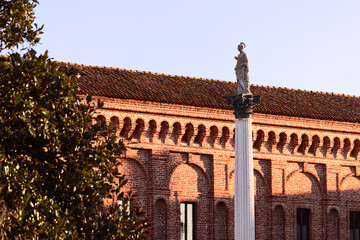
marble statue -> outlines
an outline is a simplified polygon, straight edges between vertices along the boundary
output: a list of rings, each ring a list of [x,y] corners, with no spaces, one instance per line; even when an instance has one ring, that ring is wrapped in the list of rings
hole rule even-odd
[[[246,46],[245,43],[241,42],[238,46],[238,49],[240,53],[238,56],[234,56],[237,61],[237,63],[235,67],[235,71],[237,79],[237,86],[238,94],[246,94],[250,93],[249,75],[248,72],[249,72],[248,59],[246,53],[243,51]]]

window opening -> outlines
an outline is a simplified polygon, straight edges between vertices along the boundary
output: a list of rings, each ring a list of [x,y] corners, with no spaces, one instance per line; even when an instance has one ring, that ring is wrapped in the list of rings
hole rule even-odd
[[[297,211],[297,240],[309,240],[310,238],[309,239],[310,216],[310,209],[300,208],[298,208]]]
[[[350,240],[360,240],[360,212],[350,212]]]
[[[183,202],[184,203],[180,203],[180,209],[181,227],[181,240],[194,240],[195,238],[195,203]]]

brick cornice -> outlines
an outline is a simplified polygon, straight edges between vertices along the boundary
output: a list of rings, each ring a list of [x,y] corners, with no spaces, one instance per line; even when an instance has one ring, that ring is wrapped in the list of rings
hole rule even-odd
[[[186,117],[197,119],[225,121],[233,123],[234,119],[233,111],[229,110],[199,107],[189,106],[174,104],[143,101],[124,99],[109,98],[103,97],[97,97],[104,102],[104,109],[125,111],[137,113],[144,113],[160,115]],[[336,121],[305,118],[294,117],[254,113],[253,116],[253,124],[265,125],[270,127],[272,126],[287,127],[301,129],[312,129],[330,131],[336,132],[360,134],[360,123],[342,122]]]

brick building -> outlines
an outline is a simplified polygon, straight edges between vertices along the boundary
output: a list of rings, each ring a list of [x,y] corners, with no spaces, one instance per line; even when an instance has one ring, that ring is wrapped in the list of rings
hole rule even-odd
[[[83,74],[79,80],[80,94],[95,93],[105,104],[97,118],[117,128],[117,135],[126,142],[128,149],[122,162],[122,168],[129,180],[125,188],[132,189],[138,195],[137,204],[144,209],[151,224],[149,239],[233,239],[234,185],[234,116],[230,106],[226,104],[224,97],[236,93],[236,83],[110,68],[84,66]],[[252,93],[263,97],[253,116],[253,133],[256,219],[256,239],[300,239],[346,239],[360,235],[360,166],[359,162],[360,140],[360,98],[353,96],[252,85]],[[127,140],[131,134],[133,139]]]

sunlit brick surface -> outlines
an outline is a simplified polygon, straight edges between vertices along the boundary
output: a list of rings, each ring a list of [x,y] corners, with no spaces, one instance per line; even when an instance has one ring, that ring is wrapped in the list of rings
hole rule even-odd
[[[104,108],[98,111],[98,121],[105,121],[117,129],[116,136],[123,140],[127,147],[127,151],[119,160],[122,164],[120,170],[127,175],[128,181],[123,190],[132,190],[137,194],[137,205],[144,209],[151,226],[149,230],[149,239],[180,239],[180,202],[195,202],[195,235],[197,240],[219,239],[234,239],[234,207],[233,203],[234,191],[234,116],[223,97],[232,93],[235,88],[234,83],[117,69],[90,67],[84,67],[84,76],[79,80],[80,94],[94,91],[105,104]],[[256,239],[296,239],[296,208],[310,208],[310,239],[349,239],[349,211],[360,211],[360,165],[359,161],[360,141],[360,101],[358,97],[261,86],[252,86],[252,91],[263,96],[262,102],[253,116],[253,131],[256,232]]]
[[[195,234],[198,239],[234,239],[233,230],[234,152],[233,146],[234,126],[232,111],[228,110],[201,108],[181,105],[106,98],[102,98],[106,107],[97,113],[108,123],[113,122],[117,129],[117,136],[124,141],[128,149],[121,160],[122,164],[121,171],[126,174],[129,180],[123,190],[131,189],[138,195],[137,200],[138,205],[145,209],[151,226],[149,230],[149,239],[180,239],[180,202],[195,202]],[[311,220],[311,239],[349,239],[349,211],[360,211],[360,165],[358,159],[358,140],[360,136],[359,124],[355,123],[259,114],[255,114],[253,125],[256,232],[256,239],[296,239],[296,208],[310,208]],[[130,140],[126,139],[131,135],[135,136]]]

